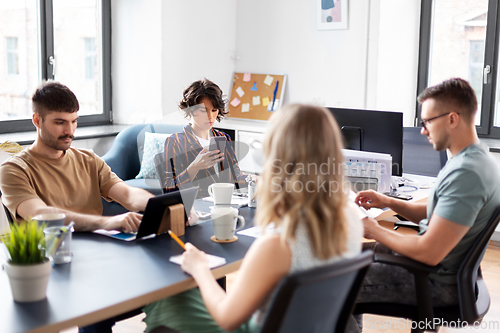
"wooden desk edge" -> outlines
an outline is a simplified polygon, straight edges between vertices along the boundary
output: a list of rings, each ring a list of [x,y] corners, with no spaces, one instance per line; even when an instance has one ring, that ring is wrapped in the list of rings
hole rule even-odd
[[[396,214],[393,210],[389,209],[388,209],[376,217],[375,220],[380,221],[392,216],[396,215]],[[425,197],[417,200],[413,200],[410,202],[415,203],[426,203],[427,201],[427,197]]]
[[[178,283],[158,290],[111,306],[91,313],[62,322],[51,324],[29,331],[31,333],[46,333],[63,330],[74,326],[83,327],[130,311],[170,296],[175,295],[198,286],[193,278],[189,278]],[[212,269],[212,273],[216,279],[223,277],[238,270],[243,260],[239,260],[226,265]]]

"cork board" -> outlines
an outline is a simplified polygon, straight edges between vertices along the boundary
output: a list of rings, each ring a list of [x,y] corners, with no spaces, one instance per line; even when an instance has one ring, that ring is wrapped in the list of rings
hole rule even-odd
[[[286,82],[286,75],[282,74],[269,74],[239,73],[235,72],[233,77],[228,107],[229,113],[229,117],[234,118],[239,118],[259,120],[268,120],[273,111],[277,111],[282,105]]]

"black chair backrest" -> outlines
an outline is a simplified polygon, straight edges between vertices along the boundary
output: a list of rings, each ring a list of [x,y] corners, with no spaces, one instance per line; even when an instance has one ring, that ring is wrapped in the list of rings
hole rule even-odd
[[[10,212],[6,206],[2,203],[7,219],[9,223],[13,223],[14,221],[12,215],[11,216]],[[0,200],[1,202],[2,193],[0,190]],[[3,231],[1,230],[0,230],[1,233]]]
[[[477,294],[476,282],[480,271],[480,263],[483,257],[490,239],[500,221],[500,204],[494,211],[486,227],[481,231],[471,249],[466,256],[459,269],[457,275],[457,280],[460,302],[461,317],[463,321],[472,322],[476,320],[480,316],[480,312],[486,312],[489,305],[489,297],[481,298],[484,304],[476,304]],[[481,307],[484,309],[479,309]]]
[[[157,154],[153,157],[157,175],[161,185],[163,193],[166,193],[166,174],[164,158],[164,153],[162,152]]]
[[[446,164],[447,158],[446,151],[436,151],[425,136],[420,134],[421,127],[403,127],[403,172],[413,174],[429,176],[437,176],[442,167]]]
[[[279,332],[288,333],[310,332],[321,333],[343,332],[351,314],[362,282],[369,266],[373,261],[373,251],[365,251],[355,258],[342,260],[336,263],[293,274],[287,277],[279,284],[278,289],[264,320],[260,333],[275,333]]]
[[[10,212],[5,205],[3,205],[7,219],[9,223],[14,223],[14,221],[12,215],[11,216]]]

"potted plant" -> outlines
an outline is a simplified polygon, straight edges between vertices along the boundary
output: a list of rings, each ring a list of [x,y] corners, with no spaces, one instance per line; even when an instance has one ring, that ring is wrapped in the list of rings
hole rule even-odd
[[[0,239],[5,245],[9,255],[9,259],[4,265],[5,270],[9,278],[12,294],[15,301],[20,302],[29,302],[38,301],[46,298],[46,294],[49,278],[52,268],[51,261],[45,256],[45,238],[43,230],[45,225],[38,225],[38,221],[31,220],[28,222],[23,222],[19,224],[12,224],[10,234],[0,235]]]

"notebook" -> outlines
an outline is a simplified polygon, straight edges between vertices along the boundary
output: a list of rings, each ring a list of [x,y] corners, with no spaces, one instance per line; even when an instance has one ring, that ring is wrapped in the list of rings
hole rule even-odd
[[[226,259],[218,256],[207,254],[209,268],[213,268],[221,266],[226,264]],[[180,265],[182,264],[182,255],[177,255],[175,256],[171,256],[169,260],[171,262]]]
[[[115,230],[108,230],[100,229],[93,231],[96,233],[117,239],[127,241],[132,241],[136,239],[145,239],[155,237],[159,229],[165,209],[170,206],[180,203],[184,203],[185,217],[185,222],[187,221],[188,217],[187,213],[189,213],[196,198],[199,188],[197,187],[193,187],[153,197],[149,199],[140,225],[137,233],[126,233]]]

